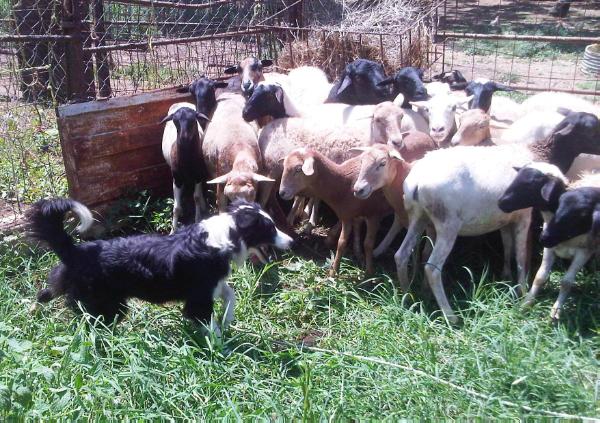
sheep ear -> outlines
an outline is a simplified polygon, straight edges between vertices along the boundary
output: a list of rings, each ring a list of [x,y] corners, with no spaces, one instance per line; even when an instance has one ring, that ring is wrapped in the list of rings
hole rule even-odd
[[[351,82],[352,82],[349,76],[347,74],[344,78],[337,91],[337,95],[339,95],[350,86]]]
[[[261,62],[262,66],[266,67],[271,66],[273,65],[273,61],[270,59],[262,59]]]
[[[558,179],[552,178],[542,187],[541,192],[542,198],[549,203],[552,199],[561,194],[562,184]]]
[[[376,85],[381,87],[382,86],[393,84],[394,80],[392,77],[388,77],[381,81],[376,84]]]
[[[350,153],[354,153],[359,154],[361,153],[369,150],[369,147],[362,147],[358,146],[360,147],[352,147],[349,151]]]
[[[217,81],[219,82],[215,82],[214,87],[217,88],[227,88],[229,84],[225,81]]]
[[[219,184],[226,183],[229,177],[229,173],[227,173],[223,175],[206,182],[208,184]]]
[[[252,177],[255,182],[275,182],[275,179],[270,178],[259,174],[257,173],[253,173]]]
[[[403,138],[404,138],[411,134],[411,131],[403,131],[405,132],[401,132],[402,139]]]
[[[519,167],[513,166],[513,168],[516,172],[520,172],[520,170],[524,167]]]
[[[278,102],[279,103],[283,105],[284,103],[284,92],[282,87],[278,85],[277,84],[275,91],[275,96]]]
[[[196,116],[197,120],[204,120],[208,122],[210,122],[210,119],[204,114],[200,112],[196,112]]]
[[[192,85],[191,84],[188,86],[180,86],[176,88],[176,92],[179,93],[193,93],[192,89]]]
[[[573,111],[569,109],[564,107],[559,107],[555,110],[560,114],[566,116],[570,115],[572,112]]]
[[[593,238],[594,237],[598,237],[600,234],[600,204],[595,206],[596,207],[592,215],[592,225],[591,230]]]
[[[314,159],[313,157],[309,157],[307,158],[306,158],[302,166],[302,170],[305,175],[310,176],[314,174]]]
[[[388,153],[389,157],[399,160],[403,160],[402,156],[401,155],[396,149],[392,148],[393,149],[390,149]]]
[[[514,89],[509,87],[505,85],[500,83],[494,82],[494,89],[498,91],[502,91],[511,92],[515,91]]]
[[[553,133],[556,134],[565,136],[571,133],[574,128],[574,124],[572,123],[568,123],[565,127],[558,130]]]
[[[393,103],[393,104],[399,107],[401,107],[405,100],[404,94],[400,93],[394,98]]]
[[[416,70],[418,75],[421,80],[422,81],[423,81],[424,75],[424,69],[420,68],[417,68]]]
[[[463,99],[457,99],[455,102],[455,104],[456,106],[464,104],[470,102],[474,97],[474,95],[469,95],[471,96],[468,96]]]
[[[162,124],[168,121],[171,121],[173,118],[173,114],[170,114],[166,116],[158,123],[161,124]]]
[[[409,104],[417,108],[418,109],[423,109],[426,111],[428,111],[429,104],[428,101],[409,101]]]
[[[224,72],[226,74],[235,74],[241,72],[241,67],[238,65],[233,65],[235,66],[230,66],[225,69]]]

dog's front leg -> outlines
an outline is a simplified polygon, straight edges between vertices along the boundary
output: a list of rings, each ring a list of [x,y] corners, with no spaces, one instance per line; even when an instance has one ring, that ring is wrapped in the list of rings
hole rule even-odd
[[[224,308],[223,325],[223,329],[226,329],[229,324],[234,320],[234,311],[236,299],[234,290],[227,284],[226,279],[222,279],[217,285],[213,293],[213,300],[220,298],[222,302]]]

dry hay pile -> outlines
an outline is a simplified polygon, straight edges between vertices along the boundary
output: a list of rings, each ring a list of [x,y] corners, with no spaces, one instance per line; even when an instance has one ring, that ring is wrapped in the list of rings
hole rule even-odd
[[[422,21],[416,28],[414,23],[425,13],[430,10],[432,0],[344,0],[343,5],[343,18],[340,23],[316,26],[314,31],[301,31],[295,40],[286,42],[277,63],[280,68],[289,69],[304,65],[311,65],[321,67],[332,80],[339,75],[347,63],[357,58],[365,58],[383,63],[386,72],[392,72],[403,66],[426,66],[428,61],[427,54],[429,43],[429,30]],[[323,2],[342,3],[342,0],[315,0]],[[410,37],[406,31],[412,27]],[[367,34],[373,32],[384,35]]]

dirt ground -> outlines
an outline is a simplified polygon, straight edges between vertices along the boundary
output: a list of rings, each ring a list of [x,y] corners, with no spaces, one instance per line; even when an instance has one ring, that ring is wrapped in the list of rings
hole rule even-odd
[[[580,67],[586,42],[568,45],[562,44],[544,44],[531,42],[455,40],[449,39],[446,43],[444,66],[446,70],[458,69],[468,78],[485,77],[512,85],[549,89],[559,89],[595,91],[594,101],[600,102],[600,82],[598,77],[584,74]],[[568,16],[564,19],[565,27],[557,26],[558,20],[548,14],[554,2],[548,1],[472,0],[470,1],[448,1],[446,16],[440,22],[440,29],[450,32],[486,33],[584,37],[600,37],[600,1],[573,1]],[[434,65],[434,71],[441,71],[441,62]],[[498,25],[494,26],[490,23],[498,16]],[[529,50],[538,50],[527,58]]]

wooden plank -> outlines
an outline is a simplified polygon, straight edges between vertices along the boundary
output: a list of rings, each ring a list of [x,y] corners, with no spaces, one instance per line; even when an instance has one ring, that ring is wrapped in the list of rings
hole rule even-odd
[[[192,96],[188,93],[172,88],[101,101],[96,101],[62,106],[57,109],[59,130],[70,196],[95,209],[105,209],[113,202],[129,194],[143,190],[149,190],[158,194],[169,194],[172,188],[171,173],[162,156],[161,146],[163,127],[159,123],[173,103],[184,101],[193,102]]]

